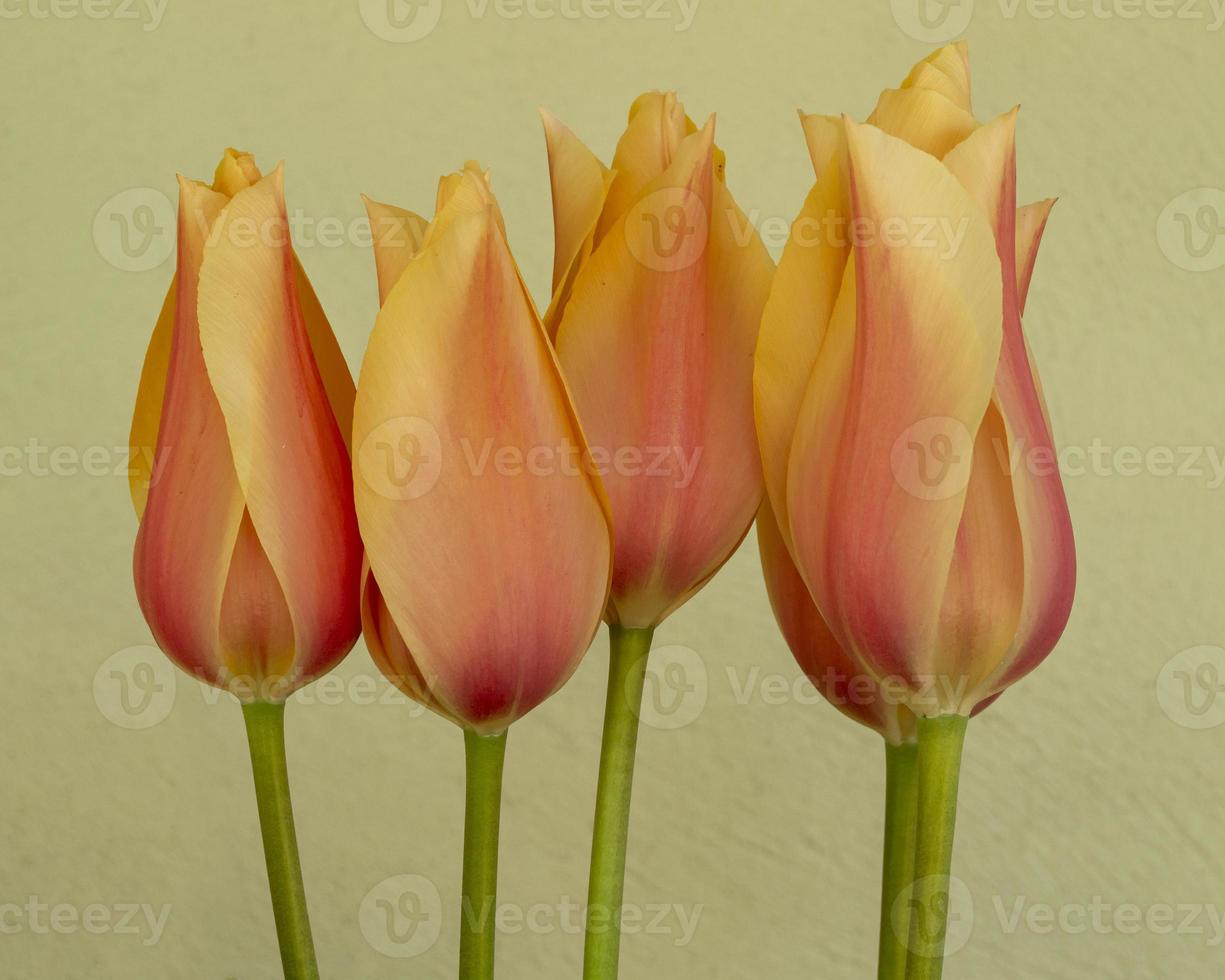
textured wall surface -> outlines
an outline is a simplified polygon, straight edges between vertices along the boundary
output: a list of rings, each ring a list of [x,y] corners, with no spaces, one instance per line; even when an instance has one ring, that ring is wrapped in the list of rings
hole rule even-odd
[[[377,309],[371,255],[345,228],[362,214],[357,192],[429,212],[437,176],[474,156],[490,168],[527,281],[543,300],[551,264],[551,211],[537,105],[547,105],[608,159],[631,99],[644,88],[675,87],[695,117],[717,110],[732,190],[767,232],[796,212],[812,180],[794,109],[862,114],[932,46],[960,30],[970,41],[979,116],[1020,103],[1020,199],[1057,195],[1026,321],[1064,458],[1082,571],[1072,622],[1051,660],[970,726],[955,869],[971,895],[946,975],[951,978],[1219,978],[1225,965],[1224,720],[1213,669],[1225,670],[1225,398],[1225,234],[1225,33],[1210,2],[967,0],[927,9],[926,28],[913,2],[655,0],[616,9],[581,0],[447,0],[434,30],[416,40],[388,40],[410,5],[94,0],[90,7],[4,0],[0,25],[0,269],[0,407],[3,628],[0,976],[267,979],[279,976],[240,711],[161,661],[135,603],[129,567],[135,527],[121,457],[142,355],[167,281],[175,171],[205,177],[229,143],[255,152],[265,168],[284,158],[290,211],[300,211],[299,250],[354,368]],[[688,648],[693,691],[642,735],[626,897],[647,919],[624,943],[624,978],[831,979],[870,977],[874,962],[883,769],[880,741],[811,697],[773,625],[751,537],[715,581],[660,629],[658,643]],[[390,696],[360,644],[329,683],[290,707],[289,738],[304,866],[324,975],[349,980],[454,975],[462,813],[461,738],[453,727]],[[511,732],[505,804],[500,975],[508,980],[578,976],[582,944],[573,907],[583,897],[607,653],[603,631],[570,685]],[[387,910],[416,902],[433,917],[414,938]],[[127,916],[128,905],[168,910],[163,929]]]

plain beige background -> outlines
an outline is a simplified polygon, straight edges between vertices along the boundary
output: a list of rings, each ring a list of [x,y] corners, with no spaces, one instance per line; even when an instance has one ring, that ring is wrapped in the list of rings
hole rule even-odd
[[[475,156],[491,169],[517,255],[539,300],[551,265],[551,217],[537,105],[548,105],[608,159],[631,99],[645,88],[675,87],[695,117],[717,111],[733,192],[765,230],[793,216],[812,180],[794,109],[862,114],[933,45],[959,31],[971,42],[977,114],[986,119],[1020,101],[1021,199],[1058,195],[1026,317],[1065,460],[1082,572],[1067,635],[1047,663],[970,727],[955,868],[970,896],[948,978],[1209,978],[1223,975],[1225,728],[1214,669],[1225,663],[1225,474],[1221,474],[1225,296],[1225,35],[1209,2],[964,0],[920,14],[914,2],[647,0],[600,17],[600,0],[538,0],[531,8],[446,0],[444,9],[335,4],[98,0],[0,0],[0,269],[4,665],[0,865],[0,977],[269,979],[279,975],[240,712],[151,653],[129,576],[134,524],[121,457],[142,354],[170,273],[163,212],[177,171],[206,177],[228,143],[254,151],[265,168],[284,158],[290,208],[303,214],[298,247],[354,368],[377,309],[371,255],[344,227],[360,217],[359,192],[429,212],[437,175]],[[882,778],[880,741],[811,697],[772,623],[751,538],[711,585],[663,626],[657,637],[700,683],[642,734],[626,899],[647,919],[624,943],[624,978],[868,978],[874,969]],[[459,731],[392,698],[359,644],[328,687],[289,707],[289,739],[303,858],[323,975],[348,979],[454,976],[462,794]],[[571,684],[511,732],[505,801],[499,966],[505,980],[578,976],[582,945],[571,906],[583,898],[607,651],[603,631]],[[160,935],[126,909],[170,907]]]

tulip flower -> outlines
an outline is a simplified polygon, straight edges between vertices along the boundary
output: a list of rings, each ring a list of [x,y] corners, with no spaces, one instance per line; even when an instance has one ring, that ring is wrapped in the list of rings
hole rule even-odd
[[[293,691],[337,665],[360,633],[357,593],[361,548],[353,506],[347,441],[354,386],[330,327],[290,244],[280,168],[262,177],[250,155],[229,150],[219,166],[212,186],[180,177],[177,268],[145,358],[132,428],[133,446],[156,447],[149,468],[132,476],[132,496],[140,522],[133,565],[137,596],[157,642],[175,663],[201,680],[234,693],[243,702],[277,927],[287,977],[317,976],[296,848],[284,753],[284,701]]]
[[[369,562],[361,599],[365,636],[376,663],[399,688],[464,729],[468,773],[460,976],[492,977],[500,789],[507,728],[566,682],[593,638],[608,598],[612,542],[606,499],[549,339],[510,252],[501,215],[485,174],[471,164],[440,182],[436,216],[427,226],[408,212],[370,202],[381,306],[360,375],[354,417],[356,507]],[[407,233],[387,236],[377,230],[400,225]]]
[[[752,411],[752,354],[774,264],[725,185],[723,153],[714,145],[714,118],[698,129],[672,94],[653,92],[636,100],[609,169],[566,126],[544,113],[554,207],[555,249],[552,302],[545,318],[607,488],[615,538],[611,597],[606,611],[612,647],[589,900],[585,974],[590,978],[616,976],[630,789],[645,663],[654,627],[708,582],[744,538],[762,495]]]
[[[1017,209],[1015,201],[1015,110],[980,126],[971,113],[968,63],[964,45],[952,45],[919,63],[899,89],[885,92],[866,124],[813,115],[803,122],[818,179],[793,227],[763,318],[754,383],[758,429],[767,492],[783,544],[837,645],[872,678],[899,681],[906,705],[918,716],[918,843],[913,900],[935,911],[945,908],[961,747],[968,717],[1039,664],[1057,642],[1070,612],[1075,576],[1073,536],[1043,397],[1022,329],[1022,312],[1050,201]],[[939,976],[944,940],[928,942],[911,922],[908,977]],[[812,235],[816,223],[838,233]]]

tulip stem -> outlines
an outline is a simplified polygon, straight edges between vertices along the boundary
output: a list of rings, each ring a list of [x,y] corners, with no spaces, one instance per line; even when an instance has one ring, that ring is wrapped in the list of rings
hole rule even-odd
[[[503,769],[507,732],[484,736],[465,728],[466,788],[459,980],[489,980],[493,979],[496,929],[499,838]]]
[[[911,910],[907,980],[941,980],[947,931],[952,911],[954,923],[965,910],[951,910],[957,883],[950,878],[961,759],[968,718],[959,714],[918,719],[918,757],[917,836],[912,893],[908,904]]]
[[[583,980],[615,980],[618,973],[621,911],[623,895],[632,784],[642,695],[653,630],[610,626],[610,663],[594,823],[586,927]]]
[[[885,742],[886,788],[878,969],[878,980],[905,980],[910,909],[907,904],[897,902],[898,897],[913,879],[918,786],[917,779],[918,745],[914,742],[899,744]]]
[[[250,750],[266,866],[285,980],[315,980],[319,977],[306,902],[291,804],[284,737],[284,703],[256,702],[242,705]]]

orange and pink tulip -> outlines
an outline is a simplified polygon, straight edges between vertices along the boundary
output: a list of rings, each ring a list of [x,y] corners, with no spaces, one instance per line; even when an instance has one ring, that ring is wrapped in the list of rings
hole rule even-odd
[[[435,218],[427,225],[409,212],[368,201],[373,228],[401,226],[404,234],[374,234],[381,306],[362,368],[356,403],[354,474],[357,511],[370,565],[363,582],[362,612],[367,642],[379,667],[407,693],[463,727],[480,734],[498,734],[557,690],[571,674],[594,636],[608,596],[612,542],[604,490],[588,462],[586,441],[545,329],[509,250],[501,214],[484,173],[471,164],[441,181]]]
[[[290,243],[280,167],[264,177],[248,154],[229,150],[210,185],[180,177],[177,269],[146,355],[132,427],[132,445],[156,450],[131,479],[132,496],[140,523],[133,564],[139,602],[159,645],[177,664],[201,680],[230,690],[242,699],[279,701],[340,661],[360,634],[357,595],[361,558],[347,449],[354,385],[330,326]]]
[[[609,169],[558,120],[544,113],[553,198],[556,242],[552,302],[545,318],[606,486],[612,509],[615,540],[613,580],[607,620],[627,628],[652,628],[701,588],[730,556],[750,526],[762,494],[752,410],[752,354],[774,264],[725,184],[723,155],[714,142],[714,119],[698,129],[672,94],[652,92],[636,100]]]
[[[980,126],[970,112],[968,63],[963,45],[951,45],[919,63],[899,89],[884,92],[867,124],[816,115],[803,120],[818,179],[792,229],[764,315],[756,359],[756,413],[767,492],[782,542],[837,645],[876,679],[895,678],[911,689],[909,704],[918,715],[967,714],[1033,669],[1052,650],[1069,616],[1076,574],[1072,530],[1040,386],[1022,329],[1022,312],[1050,202],[1015,208],[1015,110]]]

